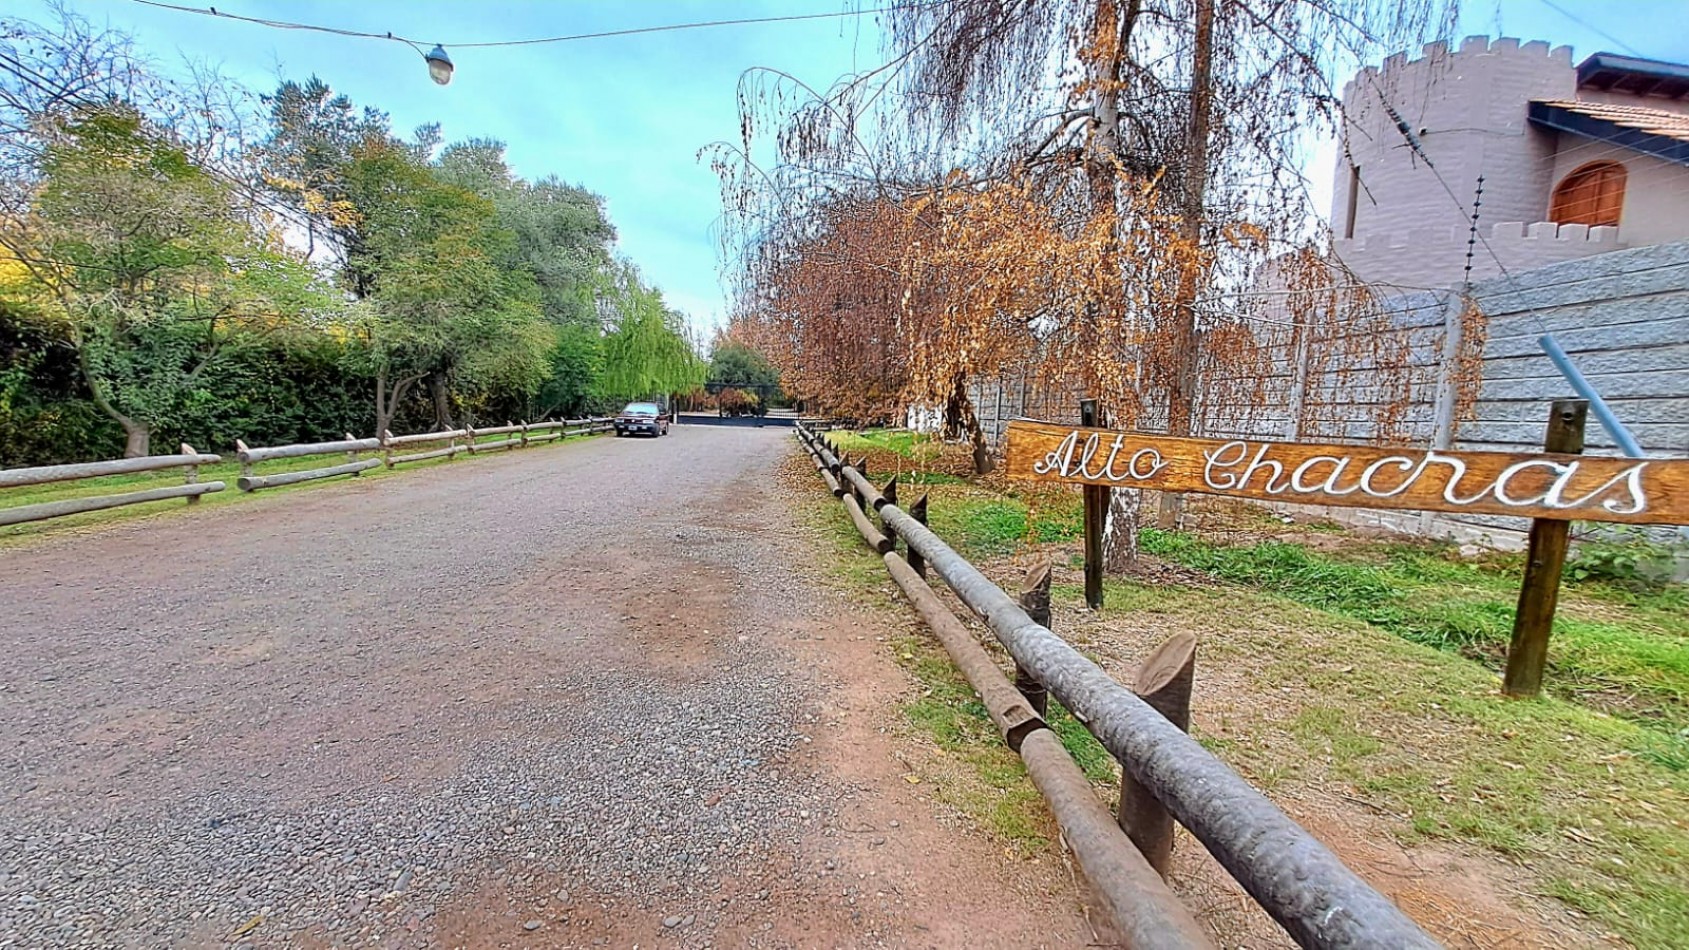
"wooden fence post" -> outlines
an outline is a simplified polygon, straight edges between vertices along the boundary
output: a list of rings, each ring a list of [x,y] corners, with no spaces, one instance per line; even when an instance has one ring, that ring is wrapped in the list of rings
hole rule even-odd
[[[1529,534],[1527,559],[1503,681],[1503,693],[1515,697],[1533,697],[1539,694],[1564,563],[1568,548],[1570,521],[1538,518],[1533,519]],[[1585,399],[1555,400],[1550,413],[1544,443],[1545,452],[1581,455],[1584,445],[1584,431],[1589,403]]]
[[[898,501],[898,478],[895,474],[881,491],[885,504],[896,506]],[[893,551],[895,551],[898,538],[895,532],[888,529],[886,533],[893,543]]]
[[[1182,632],[1166,640],[1146,658],[1138,672],[1133,689],[1149,705],[1182,730],[1189,732],[1191,694],[1194,677],[1196,637]],[[1123,762],[1118,822],[1151,866],[1165,878],[1170,866],[1174,831],[1172,818],[1164,806],[1125,769]]]
[[[923,526],[927,525],[928,496],[924,494],[910,506],[908,513],[915,521]],[[926,563],[923,556],[912,546],[906,546],[906,560],[910,567],[921,577],[925,580],[926,572]]]
[[[241,440],[237,438],[235,442],[238,457],[241,463],[241,478],[250,478],[253,474],[253,464],[247,459],[246,454],[250,448]]]
[[[1103,606],[1103,539],[1104,519],[1108,504],[1108,487],[1085,485],[1083,489],[1084,561],[1084,586],[1086,603],[1093,611]],[[1095,399],[1085,399],[1080,402],[1081,426],[1096,427],[1098,423],[1097,404]]]
[[[198,483],[198,464],[184,466],[184,484],[192,485]],[[180,454],[194,456],[199,454],[192,446],[186,443],[181,443],[179,450]],[[197,505],[202,497],[198,495],[191,495],[186,499],[189,506]]]
[[[1019,603],[1031,619],[1047,628],[1051,627],[1051,599],[1050,595],[1052,562],[1045,558],[1028,570],[1024,578],[1019,596]],[[1046,688],[1016,662],[1014,685],[1041,718],[1047,717],[1048,695]]]
[[[393,439],[393,435],[390,430],[383,430],[382,436],[383,456],[384,467],[390,470],[393,468],[391,441]]]

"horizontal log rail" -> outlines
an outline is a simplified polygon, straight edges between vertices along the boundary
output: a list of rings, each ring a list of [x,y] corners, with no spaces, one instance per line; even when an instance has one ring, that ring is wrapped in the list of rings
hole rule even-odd
[[[383,444],[389,447],[394,446],[420,444],[452,440],[466,437],[468,433],[467,429],[450,430],[422,433],[400,436],[395,436],[388,432],[384,433]]]
[[[0,510],[0,527],[156,501],[185,498],[190,505],[197,503],[203,495],[224,490],[226,486],[222,481],[198,482],[199,466],[220,463],[221,456],[199,452],[184,443],[177,454],[4,470],[0,470],[0,489],[67,482],[120,475],[179,469],[183,470],[184,484],[150,489],[16,506]]]
[[[1121,764],[1122,769],[1167,809],[1301,946],[1325,948],[1433,948],[1439,945],[1389,900],[1369,886],[1315,838],[1172,722],[1032,617],[1015,601],[916,519],[884,499],[879,489],[820,438],[800,425],[799,438],[845,491],[847,503],[859,495],[877,508],[882,525],[924,561],[986,625],[1024,673],[1032,677],[1076,715]]]
[[[390,468],[399,465],[439,458],[453,458],[459,453],[467,450],[464,446],[453,445],[444,448],[403,455],[391,456],[386,459],[386,463]]]
[[[0,488],[9,488],[76,480],[114,475],[137,473],[181,467],[215,464],[222,460],[219,455],[199,453],[152,456],[83,463],[0,470]]]
[[[266,475],[243,475],[237,481],[237,485],[242,492],[251,492],[266,488],[278,487],[342,475],[355,475],[382,465],[382,461],[378,459],[367,459],[330,467]]]
[[[489,442],[472,442],[467,445],[469,454],[473,455],[485,452],[520,446],[524,444],[523,439],[519,438],[506,439]]]
[[[890,541],[871,525],[854,493],[837,491],[865,539],[880,555],[888,572],[974,688],[1006,744],[1020,754],[1036,787],[1045,797],[1069,845],[1127,947],[1178,950],[1213,947],[1197,921],[1128,838],[1094,794],[1087,778],[1043,719],[1009,681],[970,632],[911,565],[889,548]],[[824,478],[837,485],[807,432],[800,431]]]
[[[271,460],[303,457],[340,452],[372,451],[381,448],[381,440],[376,438],[356,439],[349,436],[343,440],[328,442],[252,448],[237,440],[237,459],[244,464],[254,464]]]
[[[0,527],[92,511],[102,510],[136,504],[184,497],[193,500],[202,495],[224,490],[225,484],[219,481],[178,485],[114,495],[91,497],[21,506],[0,510]]]
[[[359,452],[384,450],[383,438],[359,439],[348,433],[345,439],[339,441],[252,448],[240,440],[236,441],[237,455],[242,467],[236,486],[245,493],[342,475],[356,475],[387,463],[384,459],[359,459]],[[255,474],[254,465],[265,460],[303,457],[344,452],[347,463],[326,467],[266,475]]]
[[[476,452],[561,441],[570,437],[600,434],[613,428],[609,417],[588,417],[507,425],[479,431],[469,427],[399,436],[384,431],[381,437],[361,439],[351,436],[335,441],[254,447],[236,440],[236,457],[242,465],[236,484],[243,493],[345,475],[355,475],[383,465],[389,467]],[[223,456],[199,452],[185,443],[177,454],[0,470],[0,490],[181,468],[185,484],[0,508],[0,527],[181,497],[194,505],[204,495],[227,489],[225,481],[198,482],[199,467],[220,463]],[[345,463],[294,472],[259,474],[253,468],[263,461],[345,453]],[[484,435],[514,434],[518,437],[473,445],[466,441]],[[396,455],[395,448],[442,444],[447,446]],[[380,459],[358,459],[359,452],[382,452]]]

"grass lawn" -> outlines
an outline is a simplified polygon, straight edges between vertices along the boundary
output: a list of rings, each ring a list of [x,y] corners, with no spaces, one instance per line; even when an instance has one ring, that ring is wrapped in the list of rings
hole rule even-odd
[[[1497,877],[1584,914],[1598,930],[1640,947],[1682,947],[1689,932],[1689,589],[1590,580],[1565,584],[1550,649],[1545,698],[1529,701],[1504,699],[1497,674],[1510,634],[1522,559],[1514,554],[1465,560],[1450,545],[1359,535],[1326,521],[1290,529],[1264,515],[1252,531],[1142,532],[1143,574],[1109,581],[1105,611],[1084,611],[1075,569],[1081,510],[1078,492],[958,477],[958,448],[922,442],[900,432],[834,435],[846,453],[868,455],[877,481],[898,470],[947,476],[924,484],[932,529],[1007,587],[1029,553],[1051,555],[1057,562],[1058,631],[1120,678],[1162,637],[1182,629],[1202,639],[1196,718],[1199,739],[1267,792],[1290,801],[1309,794],[1357,804],[1404,844],[1463,847],[1494,864]],[[923,690],[903,711],[911,727],[974,773],[972,782],[951,782],[945,799],[1023,851],[1043,845],[1042,806],[971,692],[931,638],[911,637],[894,648]],[[815,515],[840,552],[841,576],[896,602],[876,558],[867,555],[837,505],[820,495]],[[1076,722],[1066,719],[1062,737],[1107,795],[1114,764]]]
[[[0,509],[79,498],[131,492],[180,485],[185,481],[182,468],[0,489]],[[184,499],[171,499],[9,526],[0,527],[0,544],[67,528],[159,514],[189,507]],[[232,453],[221,453],[224,460],[214,465],[200,466],[199,482],[224,481],[226,488],[203,496],[199,507],[239,503],[257,496],[304,490],[341,481],[354,476],[340,476],[243,494],[236,486],[241,467]],[[255,474],[275,474],[334,466],[348,461],[343,453],[262,462],[255,467]],[[407,464],[397,468],[375,467],[356,476],[361,479],[395,477],[422,467],[446,464],[460,464],[472,458],[461,452],[455,459],[437,459]],[[444,442],[407,445],[394,454],[414,453],[444,447]],[[512,435],[478,437],[477,444],[504,440]],[[380,452],[361,452],[359,459],[380,458]],[[556,441],[534,445],[532,449],[553,445]],[[580,437],[571,437],[566,443],[579,443]],[[521,449],[495,449],[495,454]]]

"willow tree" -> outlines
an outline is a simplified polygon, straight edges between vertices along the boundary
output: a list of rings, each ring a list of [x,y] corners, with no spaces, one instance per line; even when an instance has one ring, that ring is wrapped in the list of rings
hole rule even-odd
[[[734,335],[763,353],[779,371],[783,390],[815,411],[843,418],[878,420],[896,418],[905,400],[909,349],[900,332],[900,312],[906,292],[902,264],[909,229],[904,208],[892,201],[839,197],[818,205],[802,230],[794,229],[759,248],[754,280],[741,292],[732,325]]]
[[[724,198],[745,224],[744,251],[802,224],[818,195],[926,184],[928,225],[908,246],[906,273],[947,288],[936,309],[902,308],[900,332],[912,349],[908,397],[933,398],[964,374],[991,375],[1012,364],[1040,384],[1098,397],[1108,423],[1192,433],[1205,400],[1231,395],[1267,399],[1265,391],[1238,386],[1268,362],[1266,348],[1243,312],[1214,304],[1220,297],[1252,286],[1257,270],[1319,237],[1300,168],[1312,135],[1335,126],[1336,80],[1367,59],[1451,24],[1449,0],[949,0],[888,11],[887,66],[816,93],[785,78],[741,93],[746,140],[734,150],[743,158],[752,154],[752,134],[773,122],[776,162],[724,177]],[[1138,496],[1117,489],[1110,507],[1113,561],[1129,556]],[[1177,516],[1176,499],[1163,508],[1168,521]],[[945,281],[942,268],[973,279]]]
[[[1121,227],[1138,224],[1146,196],[1175,239],[1167,254],[1141,253],[1117,230],[1107,280],[1119,276],[1118,305],[1101,299],[1093,317],[1112,322],[1106,311],[1139,296],[1130,326],[1135,364],[1126,389],[1101,378],[1084,381],[1119,416],[1154,407],[1146,421],[1179,436],[1191,434],[1204,383],[1202,340],[1247,337],[1221,314],[1199,313],[1202,299],[1217,289],[1245,286],[1260,265],[1305,243],[1319,209],[1311,207],[1301,169],[1310,131],[1335,130],[1336,83],[1360,62],[1453,25],[1451,0],[952,0],[892,10],[888,44],[895,55],[907,57],[906,87],[926,93],[909,99],[915,123],[939,140],[958,138],[1025,170],[1082,168],[1094,215],[1114,204]],[[1178,498],[1164,500],[1163,525],[1177,518]],[[1051,63],[1067,66],[1052,84]]]
[[[597,383],[598,394],[607,399],[622,400],[662,397],[693,390],[704,383],[708,368],[687,336],[684,316],[666,306],[659,291],[644,284],[633,265],[621,261],[614,270],[612,286],[600,301],[607,328],[601,347],[601,368]]]

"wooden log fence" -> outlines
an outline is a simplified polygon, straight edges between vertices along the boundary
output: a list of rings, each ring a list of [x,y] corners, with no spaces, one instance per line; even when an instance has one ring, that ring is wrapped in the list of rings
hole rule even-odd
[[[226,486],[222,481],[198,482],[199,466],[219,463],[221,456],[197,452],[191,445],[182,444],[178,454],[94,462],[0,470],[0,489],[77,481],[87,479],[181,468],[185,484],[142,490],[17,506],[0,510],[0,527],[150,502],[184,498],[192,505],[203,495],[224,490]]]
[[[382,465],[382,458],[358,459],[359,452],[379,451],[383,445],[379,438],[357,439],[349,434],[341,441],[251,448],[241,440],[236,440],[237,458],[243,468],[236,485],[244,493],[343,475],[354,475]],[[298,471],[265,475],[256,474],[253,468],[262,461],[345,453],[348,459],[344,464]]]
[[[457,454],[541,444],[609,432],[614,421],[606,416],[515,424],[480,430],[469,428],[397,436],[385,431],[380,438],[356,438],[349,434],[339,441],[252,447],[237,439],[236,456],[242,469],[236,485],[243,493],[334,477],[439,458],[455,458]],[[0,490],[181,468],[184,484],[127,492],[0,508],[0,527],[137,504],[183,498],[192,506],[204,495],[227,489],[224,481],[199,481],[199,467],[220,463],[221,455],[202,453],[184,443],[178,454],[0,470]],[[259,475],[254,468],[263,462],[345,453],[345,462],[299,471]],[[514,433],[515,438],[474,445],[476,437]],[[379,458],[360,458],[361,453],[380,452]],[[411,452],[402,450],[432,445],[437,447]]]
[[[919,520],[890,503],[856,466],[841,458],[828,442],[800,423],[796,434],[824,475],[830,476],[864,539],[880,553],[901,587],[922,582],[912,563],[934,571],[985,625],[1013,659],[1023,685],[1037,684],[1072,712],[1122,765],[1125,810],[1113,820],[1041,718],[1023,698],[1018,750],[1094,888],[1100,893],[1128,947],[1207,946],[1206,938],[1161,880],[1171,849],[1171,821],[1184,825],[1300,946],[1320,948],[1433,948],[1439,945],[1388,899],[1370,887],[1309,833],[1187,734],[1195,643],[1174,639],[1152,654],[1137,678],[1142,696],[1118,682],[1050,630],[1042,577],[1028,577],[1026,597],[1018,603],[925,527],[925,496]],[[1004,688],[1017,692],[994,662],[986,675],[965,645],[951,654],[990,710]],[[958,637],[918,591],[909,596],[948,649]],[[898,558],[879,543],[892,537],[906,542],[910,564],[889,567]],[[1006,720],[991,712],[1007,739]],[[877,508],[878,527],[865,515]]]

